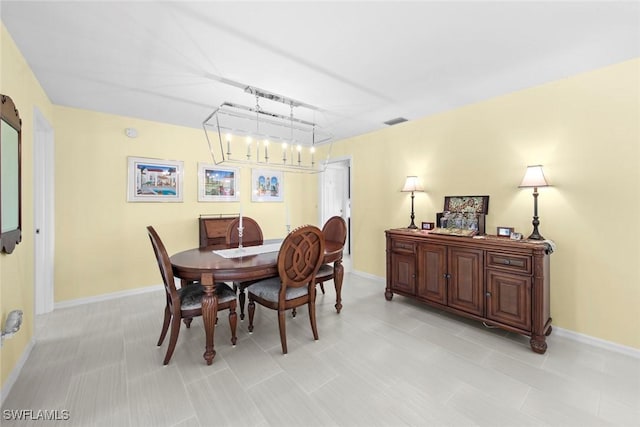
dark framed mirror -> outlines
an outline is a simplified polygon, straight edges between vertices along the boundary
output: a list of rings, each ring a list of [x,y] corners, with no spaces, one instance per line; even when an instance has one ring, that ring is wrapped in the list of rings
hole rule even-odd
[[[0,126],[0,250],[10,254],[21,240],[21,119],[12,99],[5,95],[1,95]]]

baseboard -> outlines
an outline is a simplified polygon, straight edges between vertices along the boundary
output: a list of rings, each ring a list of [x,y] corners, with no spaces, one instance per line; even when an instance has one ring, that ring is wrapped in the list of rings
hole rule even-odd
[[[147,287],[139,288],[94,296],[92,297],[82,298],[54,303],[54,310],[59,309],[73,307],[91,303],[100,302],[135,295],[158,291],[164,289],[164,285],[155,285]]]
[[[24,366],[31,352],[34,347],[36,342],[33,336],[25,348],[20,358],[9,375],[2,387],[0,398],[0,406],[4,406],[4,402],[18,378],[20,373]]]
[[[635,358],[640,359],[640,350],[632,347],[626,346],[616,343],[573,331],[557,327],[553,325],[553,333],[551,334],[566,338],[596,347],[626,355]]]
[[[368,273],[356,270],[352,270],[351,273],[355,275],[375,281],[381,283],[385,283],[387,280],[381,277]]]

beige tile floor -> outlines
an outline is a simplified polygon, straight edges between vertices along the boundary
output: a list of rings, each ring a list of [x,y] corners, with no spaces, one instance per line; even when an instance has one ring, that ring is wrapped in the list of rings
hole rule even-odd
[[[247,320],[239,323],[238,344],[231,347],[227,318],[222,316],[216,329],[216,358],[210,367],[203,362],[204,334],[201,319],[194,320],[191,330],[182,328],[177,347],[169,366],[161,366],[166,347],[155,347],[161,325],[164,296],[156,292],[54,311],[37,319],[37,342],[18,379],[5,401],[2,410],[67,410],[71,419],[57,422],[0,420],[2,426],[32,425],[93,426],[490,426],[640,426],[640,360],[552,334],[548,339],[549,348],[545,356],[531,352],[528,339],[435,310],[398,296],[388,303],[383,297],[384,283],[347,272],[343,291],[344,309],[339,316],[333,308],[335,294],[330,282],[316,304],[320,341],[312,340],[306,309],[300,309],[296,318],[287,317],[289,355],[281,355],[276,313],[257,306],[254,334],[246,332]]]

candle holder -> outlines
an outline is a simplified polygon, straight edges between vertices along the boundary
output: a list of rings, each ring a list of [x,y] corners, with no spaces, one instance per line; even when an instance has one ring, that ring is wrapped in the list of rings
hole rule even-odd
[[[238,227],[238,238],[239,240],[238,249],[241,253],[243,250],[243,233],[244,227]]]
[[[287,234],[287,236],[290,232],[290,228],[291,228],[290,224],[287,224],[285,225]]]

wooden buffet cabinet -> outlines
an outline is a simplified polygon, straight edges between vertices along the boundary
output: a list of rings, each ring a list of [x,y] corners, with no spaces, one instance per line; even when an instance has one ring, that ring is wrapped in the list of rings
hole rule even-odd
[[[390,301],[394,294],[410,297],[443,310],[481,321],[487,324],[530,337],[530,345],[534,352],[542,354],[547,350],[546,338],[552,331],[550,312],[549,248],[545,242],[518,241],[492,236],[477,238],[430,234],[425,231],[404,229],[386,230],[386,259],[387,277],[385,298]]]

